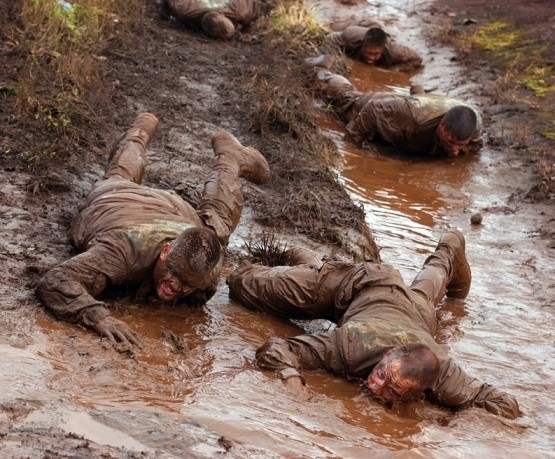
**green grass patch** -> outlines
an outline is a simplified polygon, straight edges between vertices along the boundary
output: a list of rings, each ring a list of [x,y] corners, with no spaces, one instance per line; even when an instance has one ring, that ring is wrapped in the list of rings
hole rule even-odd
[[[512,25],[506,22],[496,21],[479,27],[473,38],[473,41],[475,45],[483,49],[491,51],[499,51],[515,45],[521,37],[521,33]]]

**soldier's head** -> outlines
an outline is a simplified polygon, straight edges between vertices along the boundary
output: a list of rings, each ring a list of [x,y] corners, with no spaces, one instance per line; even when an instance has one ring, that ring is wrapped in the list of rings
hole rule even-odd
[[[448,156],[458,156],[461,151],[466,147],[476,130],[478,121],[476,114],[470,107],[459,105],[448,110],[443,117],[437,128],[436,133],[441,147],[446,152]]]
[[[388,37],[387,33],[382,29],[378,27],[370,27],[367,31],[362,41],[360,52],[360,57],[366,64],[373,65],[379,61],[383,54]]]
[[[411,345],[398,346],[389,350],[373,369],[366,381],[366,385],[373,396],[383,401],[390,402],[405,401],[417,398],[426,390],[431,388],[437,380],[439,373],[439,360],[433,351],[427,346],[423,344],[409,344]]]
[[[213,232],[203,228],[190,228],[181,233],[175,240],[164,244],[153,271],[153,277],[158,297],[165,301],[172,301],[186,296],[198,289],[206,289],[214,280],[221,268],[222,248],[217,238]]]
[[[218,38],[226,40],[231,40],[234,36],[236,31],[234,23],[231,20],[221,13],[214,11],[203,14],[201,21],[201,28],[206,34],[214,38]]]

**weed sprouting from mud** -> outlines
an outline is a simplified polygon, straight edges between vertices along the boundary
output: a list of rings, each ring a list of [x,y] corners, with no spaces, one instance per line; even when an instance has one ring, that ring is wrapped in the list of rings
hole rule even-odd
[[[268,266],[284,266],[289,264],[289,258],[287,254],[287,245],[283,242],[273,233],[266,233],[266,232],[261,235],[259,239],[253,242],[245,242],[245,246],[248,252],[248,257],[250,261]]]

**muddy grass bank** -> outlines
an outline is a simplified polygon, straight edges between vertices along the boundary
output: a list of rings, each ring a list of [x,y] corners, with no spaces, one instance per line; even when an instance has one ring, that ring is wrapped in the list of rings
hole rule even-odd
[[[432,7],[431,11],[437,22],[435,27],[431,29],[431,39],[453,46],[457,51],[457,59],[467,68],[471,81],[480,81],[481,97],[488,99],[489,105],[485,110],[492,128],[487,132],[492,146],[517,150],[522,154],[523,160],[533,162],[538,178],[530,185],[526,198],[533,200],[553,200],[555,196],[555,49],[552,45],[555,40],[555,29],[553,25],[555,14],[555,5],[547,0],[528,2],[512,0],[502,2],[477,0],[466,1],[456,0],[438,0]]]

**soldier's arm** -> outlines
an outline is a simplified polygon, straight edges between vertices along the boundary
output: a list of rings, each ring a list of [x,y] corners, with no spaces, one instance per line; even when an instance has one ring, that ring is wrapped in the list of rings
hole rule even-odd
[[[407,70],[414,69],[418,68],[422,66],[422,58],[417,52],[410,48],[406,46],[395,43],[390,43],[391,61],[391,65],[395,67],[400,70]]]
[[[339,370],[332,367],[337,358],[336,348],[334,344],[334,331],[316,334],[307,334],[287,339],[271,338],[261,347],[256,351],[256,363],[260,368],[275,371],[288,387],[296,384],[292,381],[300,382],[304,387],[305,383],[304,377],[298,372],[303,369],[326,369],[333,372]]]
[[[106,337],[113,343],[120,342],[126,344],[131,343],[142,347],[143,342],[139,335],[123,322],[112,317],[104,302],[97,300],[95,297],[104,291],[110,284],[112,279],[124,278],[126,271],[126,265],[120,254],[115,248],[111,250],[104,245],[99,244],[55,267],[46,273],[37,288],[37,296],[54,315],[60,319],[79,324],[92,329],[101,335]]]
[[[414,131],[416,124],[414,117],[409,105],[405,99],[392,97],[391,98],[378,100],[370,99],[358,112],[346,126],[347,134],[347,139],[359,145],[365,140],[372,140],[376,135],[380,134],[378,124],[388,131],[388,135],[392,144],[396,146],[398,143],[402,143],[407,136]]]
[[[521,415],[516,398],[486,383],[482,383],[466,374],[467,373],[450,358],[442,367],[436,385],[431,392],[431,398],[439,404],[444,406],[453,407],[466,407],[473,406],[483,408],[489,412],[508,418],[513,419]]]
[[[353,26],[348,26],[344,30],[336,32],[332,32],[326,35],[326,41],[329,43],[335,44],[349,53],[357,50],[360,46],[368,28],[369,27]]]

